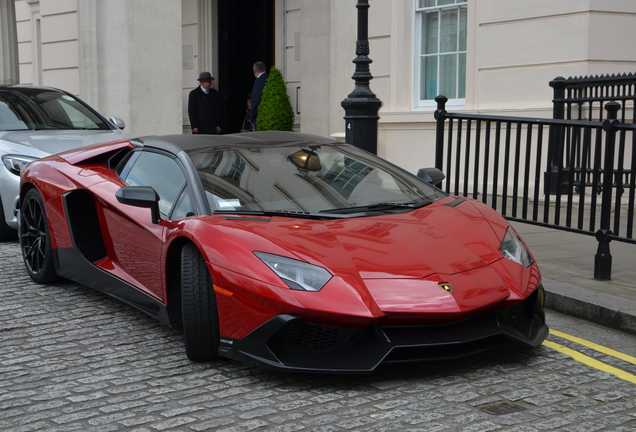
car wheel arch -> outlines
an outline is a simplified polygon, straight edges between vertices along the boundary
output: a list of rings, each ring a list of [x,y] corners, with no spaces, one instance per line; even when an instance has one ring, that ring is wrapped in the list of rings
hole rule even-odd
[[[18,199],[17,208],[21,210],[22,206],[22,201],[23,197],[25,197],[28,192],[34,189],[36,190],[42,195],[41,191],[34,183],[30,182],[25,182],[20,185],[20,187]],[[19,239],[19,235],[18,233],[18,237]],[[18,222],[19,224],[19,219]]]
[[[24,182],[20,187],[20,199],[24,196],[32,189],[37,189],[36,185],[30,182]]]
[[[67,226],[61,227],[51,223],[49,217],[50,216],[49,209],[51,198],[50,194],[45,193],[47,183],[34,178],[29,178],[28,180],[23,182],[20,186],[20,190],[18,208],[22,209],[22,198],[32,190],[36,190],[42,198],[44,206],[44,213],[49,224],[49,233],[53,249],[57,249],[58,240],[60,237],[65,238],[65,232],[68,228]]]
[[[188,237],[182,236],[172,239],[167,249],[165,256],[166,297],[168,314],[171,326],[176,329],[182,330],[181,313],[181,251],[187,245],[193,245],[198,251],[201,256],[205,259],[205,255],[195,241]]]

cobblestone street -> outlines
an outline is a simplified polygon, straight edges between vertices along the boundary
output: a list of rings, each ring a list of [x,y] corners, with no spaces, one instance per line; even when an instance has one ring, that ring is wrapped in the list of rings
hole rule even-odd
[[[161,326],[135,310],[87,289],[69,283],[46,287],[34,285],[25,273],[17,244],[0,243],[0,431],[162,431],[167,430],[218,431],[339,431],[343,430],[386,431],[535,431],[552,430],[575,431],[636,431],[636,386],[577,362],[544,346],[533,354],[505,353],[506,361],[494,355],[441,364],[431,364],[385,369],[371,376],[326,377],[276,373],[226,360],[200,365],[187,361],[180,334]],[[593,353],[586,354],[635,374],[636,366]]]

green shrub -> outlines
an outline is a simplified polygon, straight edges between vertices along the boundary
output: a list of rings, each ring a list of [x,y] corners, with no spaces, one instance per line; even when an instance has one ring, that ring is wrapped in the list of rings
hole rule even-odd
[[[271,68],[263,92],[257,115],[256,129],[259,131],[276,130],[281,131],[293,131],[294,116],[290,101],[287,94],[286,85],[280,71],[275,68]]]

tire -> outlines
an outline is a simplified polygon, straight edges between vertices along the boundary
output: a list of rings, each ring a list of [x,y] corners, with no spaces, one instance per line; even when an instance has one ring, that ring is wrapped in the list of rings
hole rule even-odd
[[[0,242],[12,241],[17,239],[17,232],[7,225],[4,215],[3,204],[0,198]]]
[[[217,357],[219,345],[218,315],[215,294],[213,290],[212,279],[208,271],[205,261],[195,246],[191,244],[186,244],[181,251],[181,310],[186,352],[189,359],[196,362],[203,362],[211,360]]]
[[[48,284],[58,280],[54,264],[54,254],[51,244],[50,232],[44,203],[40,194],[36,189],[30,189],[22,200],[20,215],[20,244],[24,261],[28,274],[34,282],[41,284]]]

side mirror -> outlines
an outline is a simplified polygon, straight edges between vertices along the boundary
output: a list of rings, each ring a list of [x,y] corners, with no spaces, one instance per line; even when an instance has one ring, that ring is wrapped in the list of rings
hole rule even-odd
[[[112,116],[108,118],[109,122],[115,127],[121,130],[125,129],[126,126],[124,121],[120,118],[116,116]]]
[[[116,191],[116,197],[119,202],[126,205],[143,208],[147,208],[151,209],[151,213],[152,223],[156,224],[160,222],[159,203],[160,197],[152,187],[142,186],[126,186]]]
[[[440,187],[442,182],[446,178],[442,171],[436,168],[423,168],[418,171],[417,176],[419,178],[426,183],[432,185],[436,187]]]

